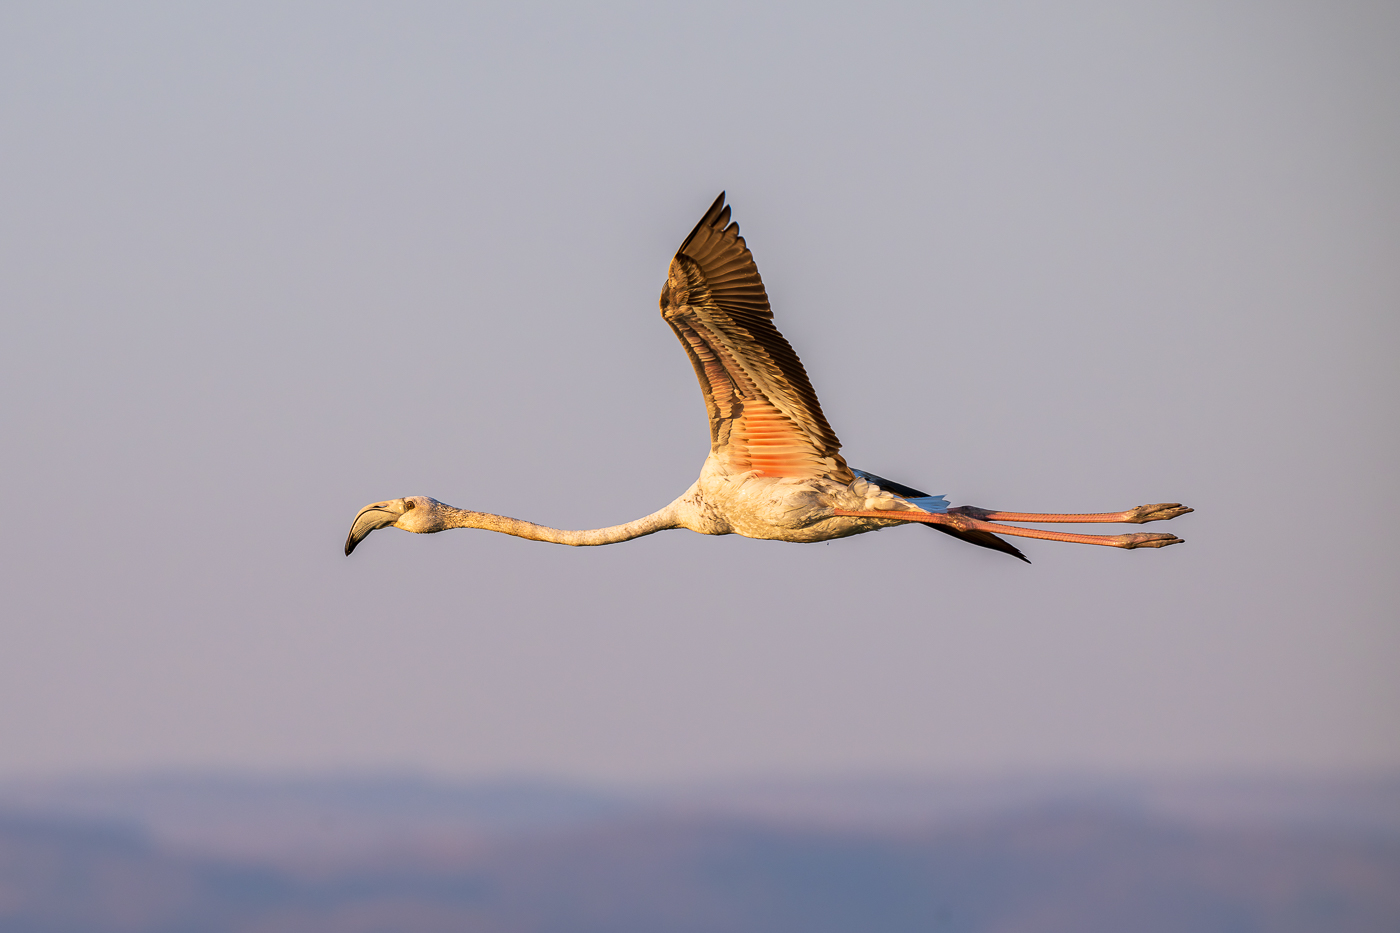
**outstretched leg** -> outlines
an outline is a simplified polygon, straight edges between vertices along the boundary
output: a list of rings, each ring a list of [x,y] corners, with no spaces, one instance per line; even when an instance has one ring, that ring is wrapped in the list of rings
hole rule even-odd
[[[1195,510],[1177,503],[1159,503],[1139,506],[1131,510],[1113,513],[1092,513],[1072,514],[1050,513],[1018,513],[989,510],[974,506],[960,506],[948,510],[950,514],[964,515],[980,521],[989,522],[1003,521],[1057,523],[1145,523],[1155,521],[1169,520]]]
[[[835,509],[832,514],[856,517],[870,517],[946,525],[963,530],[977,530],[1007,535],[1065,542],[1118,547],[1128,549],[1143,547],[1157,548],[1184,542],[1173,534],[1148,533],[1136,533],[1120,535],[1091,535],[1064,533],[1004,525],[984,520],[953,510],[946,514],[905,511],[854,511]],[[1081,516],[1061,517],[1051,519],[1039,518],[1035,519],[1021,518],[1016,520],[1083,521]],[[1000,515],[1025,513],[988,513]]]

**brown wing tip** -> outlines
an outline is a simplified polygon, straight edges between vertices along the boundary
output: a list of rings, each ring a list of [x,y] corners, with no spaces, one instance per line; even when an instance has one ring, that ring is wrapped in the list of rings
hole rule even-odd
[[[722,191],[677,250],[677,254],[683,253],[703,228],[709,227],[713,229],[723,230],[730,220],[730,208],[725,205],[726,192]]]

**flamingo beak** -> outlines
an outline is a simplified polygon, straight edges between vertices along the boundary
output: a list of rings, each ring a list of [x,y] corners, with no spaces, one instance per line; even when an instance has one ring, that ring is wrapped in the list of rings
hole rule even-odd
[[[406,510],[402,499],[392,501],[375,503],[365,507],[357,514],[345,544],[345,553],[348,557],[358,544],[362,540],[372,531],[392,525]]]

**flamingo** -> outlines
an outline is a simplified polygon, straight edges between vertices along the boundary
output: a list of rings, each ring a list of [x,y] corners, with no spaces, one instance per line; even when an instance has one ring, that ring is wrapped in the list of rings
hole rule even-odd
[[[430,497],[415,496],[372,503],[357,513],[344,547],[347,557],[372,530],[390,526],[415,533],[433,533],[454,528],[478,528],[546,542],[576,546],[608,545],[679,527],[710,535],[735,533],[754,538],[806,543],[826,541],[916,522],[972,544],[1030,560],[998,534],[1131,549],[1165,547],[1183,542],[1176,535],[1160,533],[1105,535],[1073,534],[1000,524],[1004,522],[1067,523],[1142,523],[1171,519],[1193,510],[1178,503],[1156,503],[1114,513],[1067,514],[1007,512],[971,506],[950,508],[948,500],[848,466],[798,357],[774,325],[766,292],[753,257],[721,193],[674,255],[660,298],[661,315],[677,334],[696,372],[708,412],[712,447],[697,480],[684,494],[657,512],[621,525],[588,530],[562,530],[500,515],[455,508]]]

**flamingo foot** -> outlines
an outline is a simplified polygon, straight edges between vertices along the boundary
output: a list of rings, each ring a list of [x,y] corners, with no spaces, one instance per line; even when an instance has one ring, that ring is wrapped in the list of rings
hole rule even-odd
[[[1115,536],[1115,545],[1127,549],[1133,549],[1142,547],[1157,548],[1183,543],[1184,540],[1172,534],[1152,533],[1135,533]],[[1153,519],[1141,519],[1147,521]]]
[[[1122,521],[1126,523],[1143,523],[1169,520],[1190,512],[1195,511],[1178,503],[1156,503],[1158,504],[1142,505],[1128,511]]]

